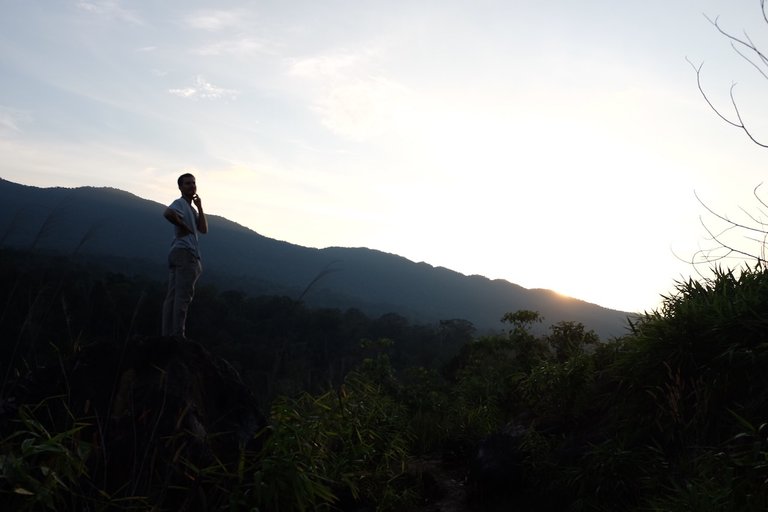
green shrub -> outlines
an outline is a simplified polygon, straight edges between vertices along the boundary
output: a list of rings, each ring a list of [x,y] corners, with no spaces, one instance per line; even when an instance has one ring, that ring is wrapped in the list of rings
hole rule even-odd
[[[409,441],[405,409],[382,391],[378,385],[359,373],[351,373],[338,392],[330,392],[317,396],[304,394],[296,398],[278,397],[272,408],[272,428],[263,451],[255,463],[253,490],[256,505],[267,510],[282,511],[328,509],[344,494],[353,500],[376,504],[376,510],[395,510],[410,498],[405,489],[398,487],[399,480],[405,473]]]
[[[67,507],[75,494],[80,494],[80,485],[86,472],[85,460],[91,447],[80,439],[80,432],[85,425],[74,423],[70,429],[60,432],[49,432],[35,416],[46,404],[42,404],[33,409],[23,405],[19,410],[17,431],[0,442],[0,492],[5,496],[4,500],[12,505],[13,510],[56,510]]]
[[[519,392],[532,412],[538,417],[549,418],[553,417],[570,418],[578,417],[594,398],[591,392],[591,385],[594,380],[594,366],[592,357],[585,354],[578,354],[562,362],[552,361],[543,361],[531,370],[529,374],[520,382]]]

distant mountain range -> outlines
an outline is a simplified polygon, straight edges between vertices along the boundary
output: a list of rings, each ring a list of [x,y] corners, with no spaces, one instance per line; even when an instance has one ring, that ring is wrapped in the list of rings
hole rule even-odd
[[[527,289],[504,280],[493,280],[477,275],[468,276],[445,268],[414,262],[400,256],[366,248],[308,248],[268,238],[223,217],[208,215],[209,233],[202,238],[204,274],[200,284],[211,283],[222,289],[239,289],[251,294],[277,294],[303,298],[308,305],[318,307],[357,308],[370,315],[396,312],[418,323],[459,318],[470,320],[479,330],[499,330],[504,312],[526,309],[538,311],[544,316],[546,325],[562,320],[579,321],[605,338],[626,333],[628,313],[609,309],[541,289]],[[95,260],[107,267],[130,274],[145,274],[158,279],[165,279],[165,264],[172,230],[162,216],[165,205],[113,188],[41,188],[23,185],[0,179],[0,247],[56,252]],[[169,203],[176,195],[169,191]]]

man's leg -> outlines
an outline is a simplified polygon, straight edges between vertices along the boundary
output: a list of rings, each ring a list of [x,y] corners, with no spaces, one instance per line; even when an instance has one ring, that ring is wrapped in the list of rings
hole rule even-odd
[[[177,268],[171,259],[171,255],[169,255],[169,276],[167,293],[163,304],[162,317],[162,321],[161,336],[172,336],[174,333],[174,306],[176,291]]]
[[[173,335],[178,336],[185,337],[185,328],[188,309],[194,295],[194,290],[195,284],[201,273],[201,265],[199,260],[190,252],[186,250],[176,250],[171,252],[176,264],[176,273],[174,302],[173,309]]]

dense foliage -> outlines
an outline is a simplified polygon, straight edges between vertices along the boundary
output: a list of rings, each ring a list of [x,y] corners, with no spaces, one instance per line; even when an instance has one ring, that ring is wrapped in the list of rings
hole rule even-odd
[[[532,327],[543,320],[535,311],[514,311],[504,316],[507,332],[478,336],[469,323],[454,319],[435,326],[417,326],[394,314],[372,320],[358,311],[314,310],[282,297],[249,297],[235,291],[199,290],[189,330],[216,353],[234,364],[271,413],[260,450],[214,467],[187,469],[206,485],[211,510],[416,510],[430,500],[428,476],[416,461],[436,456],[469,474],[469,494],[487,510],[508,510],[514,503],[535,510],[674,511],[755,511],[768,509],[768,411],[768,273],[757,267],[737,273],[716,269],[710,279],[682,281],[659,309],[635,321],[622,338],[603,342],[577,322],[558,322],[543,335],[533,335]],[[87,473],[90,442],[81,435],[89,419],[71,416],[51,430],[46,404],[11,404],[18,377],[98,341],[156,333],[163,286],[141,278],[103,273],[61,260],[0,252],[0,322],[3,389],[0,400],[4,437],[0,442],[0,495],[17,510],[114,509],[146,508],[151,500],[146,496],[123,497],[118,501],[98,488],[99,476]],[[496,446],[513,454],[513,464],[502,471],[500,486],[489,486],[478,469],[477,446]]]
[[[252,297],[234,290],[220,292],[212,287],[198,287],[190,312],[188,331],[193,339],[203,341],[212,352],[230,361],[265,405],[279,394],[294,394],[301,391],[318,392],[342,382],[346,374],[372,353],[371,349],[361,346],[361,340],[387,338],[398,341],[386,350],[395,367],[420,366],[437,367],[454,355],[475,334],[472,324],[463,320],[446,320],[437,325],[414,325],[402,316],[392,313],[372,319],[357,310],[311,309],[291,298],[279,296]],[[0,370],[4,386],[10,385],[11,375],[56,363],[58,356],[74,353],[81,344],[102,341],[122,341],[130,338],[159,335],[162,304],[165,294],[164,284],[139,276],[129,276],[99,269],[90,262],[80,262],[58,256],[0,250],[0,330],[4,338],[0,346]]]

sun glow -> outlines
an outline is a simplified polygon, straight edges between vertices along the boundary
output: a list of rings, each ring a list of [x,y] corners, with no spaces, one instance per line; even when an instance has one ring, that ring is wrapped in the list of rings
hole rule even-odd
[[[626,259],[651,233],[665,230],[665,210],[653,206],[666,201],[673,205],[680,190],[667,180],[662,190],[657,186],[658,173],[664,173],[666,164],[640,153],[623,138],[622,128],[607,131],[601,123],[579,118],[565,118],[557,111],[537,111],[535,117],[526,111],[452,108],[445,111],[424,109],[408,121],[411,165],[404,173],[413,176],[404,188],[401,183],[384,186],[385,195],[396,196],[401,207],[392,213],[397,230],[395,234],[380,234],[374,241],[382,247],[394,247],[398,240],[411,248],[409,256],[465,272],[503,278],[527,287],[552,288],[565,296],[578,297],[599,304],[632,311],[655,307],[671,276],[658,277],[668,265],[668,253],[627,274]],[[638,299],[638,286],[649,279],[659,280],[658,294]],[[600,272],[584,272],[599,262]],[[622,189],[633,192],[629,197],[615,193]]]
[[[6,43],[0,63],[5,95],[0,106],[0,151],[5,179],[42,186],[111,186],[165,203],[176,194],[174,182],[182,168],[194,171],[208,212],[225,216],[270,237],[306,246],[366,246],[471,274],[505,279],[529,288],[546,288],[617,309],[640,310],[653,307],[678,277],[694,273],[683,260],[695,252],[703,236],[694,189],[722,211],[742,205],[740,195],[764,179],[764,151],[716,118],[697,92],[695,76],[683,58],[707,59],[706,80],[718,105],[730,107],[729,86],[736,79],[745,117],[758,130],[765,128],[764,84],[700,14],[702,8],[758,35],[766,28],[749,3],[712,1],[693,9],[689,2],[649,2],[640,12],[629,3],[601,2],[600,14],[561,3],[494,4],[495,9],[478,9],[465,2],[410,2],[393,9],[373,1],[336,11],[313,3],[300,11],[279,3],[202,11],[171,0],[168,8],[156,9],[146,2],[132,2],[132,17],[117,9],[82,9],[64,2],[45,10],[17,1],[0,23]]]

